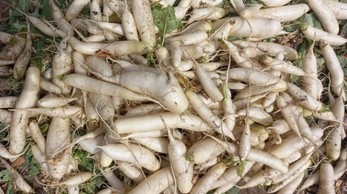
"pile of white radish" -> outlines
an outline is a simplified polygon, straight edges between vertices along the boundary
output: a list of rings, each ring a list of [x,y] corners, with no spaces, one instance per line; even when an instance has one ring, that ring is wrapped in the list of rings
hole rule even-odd
[[[0,77],[13,77],[18,80],[24,79],[24,86],[20,96],[0,96],[0,121],[8,132],[8,141],[0,140],[0,166],[4,166],[10,173],[16,189],[26,193],[36,193],[34,188],[9,164],[28,150],[40,166],[41,174],[53,182],[41,187],[60,188],[70,194],[78,194],[81,185],[97,176],[104,176],[105,182],[97,194],[164,194],[189,193],[193,194],[224,193],[235,187],[243,189],[261,186],[267,193],[292,194],[319,183],[319,194],[335,193],[335,181],[347,171],[347,149],[343,142],[346,137],[345,124],[345,76],[335,49],[347,44],[347,39],[339,35],[340,29],[339,21],[347,19],[347,4],[332,0],[308,0],[300,4],[287,0],[260,0],[258,4],[246,4],[241,0],[73,0],[67,10],[60,10],[53,0],[49,0],[53,21],[49,22],[23,13],[28,22],[28,33],[11,35],[0,31],[0,43],[5,45],[0,53]],[[42,72],[30,62],[33,52],[30,29],[36,28],[49,37],[59,40],[50,67]],[[289,45],[280,44],[278,37],[286,37],[289,33],[284,30],[284,25],[299,25],[295,35],[306,38],[311,43],[302,57]],[[76,148],[89,152],[101,174],[79,171],[77,161],[71,156]],[[322,30],[309,23],[299,23],[298,19],[313,11],[322,25]],[[317,56],[322,56],[329,84],[322,83],[317,61]],[[43,134],[39,126],[49,123],[48,132]],[[81,12],[88,5],[91,14],[86,18]],[[74,133],[77,128],[86,135],[80,136]],[[299,58],[303,62],[299,67],[296,62]]]

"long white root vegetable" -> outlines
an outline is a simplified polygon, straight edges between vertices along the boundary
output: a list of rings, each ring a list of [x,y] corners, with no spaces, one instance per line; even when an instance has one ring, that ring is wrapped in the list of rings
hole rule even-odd
[[[29,115],[28,111],[24,110],[20,110],[22,111],[17,111],[13,112],[11,121],[10,134],[10,144],[9,149],[10,153],[14,154],[18,154],[22,152],[24,148],[26,140],[26,131],[25,129],[28,123],[28,119]],[[18,98],[16,105],[16,108],[28,108],[32,107],[36,105],[38,99],[38,95],[40,87],[40,70],[35,67],[29,67],[27,71],[24,88],[21,94]]]
[[[70,153],[69,149],[63,150],[71,143],[70,119],[66,119],[54,117],[51,122],[48,132],[46,142],[46,148],[45,152],[47,160],[48,167],[49,173],[54,179],[58,180],[62,179],[68,168],[70,160]]]
[[[33,193],[34,190],[33,189],[26,181],[21,174],[16,171],[11,165],[2,158],[0,158],[1,163],[5,166],[5,168],[9,171],[12,178],[12,180],[19,189],[25,193]]]
[[[326,31],[331,33],[334,34],[338,34],[339,30],[339,25],[337,19],[334,14],[334,13],[330,7],[326,4],[324,0],[307,0],[308,4],[319,19],[323,26]]]
[[[107,155],[115,160],[118,160],[132,163],[133,164],[138,165],[152,171],[155,171],[159,169],[160,165],[159,161],[156,158],[153,152],[143,147],[133,144],[129,144],[129,146],[128,146],[121,144],[106,144],[108,145],[100,146],[100,147]]]
[[[160,170],[153,174],[148,177],[133,189],[132,190],[127,193],[129,194],[158,194],[165,190],[167,188],[172,184],[174,183],[174,179],[170,168],[167,167]]]
[[[136,0],[132,0],[132,9],[136,26],[139,32],[139,35],[142,41],[150,45],[150,47],[154,47],[156,43],[156,40],[154,24],[152,13],[149,0],[138,1]]]
[[[186,95],[192,105],[194,109],[205,122],[211,127],[219,133],[234,140],[235,140],[235,138],[231,131],[227,126],[224,121],[223,121],[215,115],[213,113],[206,105],[199,96],[195,93],[191,91],[186,91]]]
[[[317,194],[335,194],[335,190],[334,185],[335,182],[334,177],[334,170],[330,162],[324,162],[320,164],[320,173],[319,188]]]
[[[209,170],[206,173],[195,185],[190,193],[193,194],[200,194],[207,193],[215,182],[222,176],[226,169],[226,165],[223,163],[218,163]]]

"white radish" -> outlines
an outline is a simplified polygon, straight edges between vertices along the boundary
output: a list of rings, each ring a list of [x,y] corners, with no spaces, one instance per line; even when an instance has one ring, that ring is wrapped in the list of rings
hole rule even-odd
[[[150,96],[157,100],[166,108],[176,113],[182,113],[187,109],[188,105],[188,101],[184,94],[183,90],[179,84],[177,78],[170,72],[167,76],[165,72],[156,72],[151,69],[144,69],[141,71],[127,71],[122,73],[116,77],[116,82],[122,86],[136,92]],[[154,83],[157,87],[152,87]]]
[[[301,183],[304,178],[305,173],[303,173],[297,178],[293,180],[285,186],[280,190],[276,193],[279,194],[290,194],[295,193],[296,190]]]
[[[185,114],[181,115],[167,112],[164,112],[160,114],[155,114],[138,117],[121,118],[114,120],[114,125],[117,130],[119,134],[139,132],[146,132],[166,129],[166,125],[169,128],[180,128],[193,131],[211,131],[211,127],[207,126],[198,116],[191,114]]]
[[[30,34],[30,29],[28,24],[28,33],[26,37],[26,41],[25,46],[22,52],[18,57],[15,63],[13,71],[14,74],[13,75],[15,79],[22,79],[25,75],[25,73],[30,62],[32,55],[32,38]]]
[[[252,62],[247,58],[244,57],[240,55],[239,49],[232,43],[228,41],[223,40],[224,44],[226,45],[228,50],[229,50],[231,56],[235,62],[239,67],[248,68],[252,68],[254,66]],[[245,73],[247,73],[246,71]],[[242,77],[241,75],[240,77]]]
[[[46,141],[43,135],[37,122],[35,121],[31,121],[29,124],[29,126],[30,134],[33,139],[42,153],[45,153]]]
[[[62,178],[67,170],[70,160],[70,154],[69,149],[63,150],[71,141],[70,123],[69,119],[65,119],[56,117],[53,117],[51,123],[49,127],[47,136],[46,141],[46,150],[45,150],[49,172],[49,173],[54,179],[59,180]]]
[[[217,164],[209,170],[206,173],[194,186],[191,192],[189,193],[194,194],[204,194],[208,192],[212,186],[223,174],[226,169],[226,167],[224,163],[219,163]]]
[[[347,39],[346,39],[341,36],[337,35],[327,32],[324,31],[307,24],[303,24],[300,28],[303,34],[308,38],[315,41],[323,41],[328,44],[334,46],[339,46],[345,44],[347,41]]]
[[[170,168],[167,167],[162,169],[151,175],[144,180],[138,185],[135,188],[128,192],[128,194],[158,194],[165,190],[167,188],[172,184],[174,183],[174,179]]]
[[[80,114],[82,110],[81,107],[75,106],[63,106],[65,107],[49,108],[30,108],[22,109],[20,108],[12,109],[14,112],[29,111],[39,114],[43,114],[52,117],[69,118],[75,115],[76,115]]]
[[[257,48],[272,55],[276,55],[279,53],[283,53],[285,58],[289,59],[290,60],[295,60],[298,56],[297,51],[287,46],[275,43],[269,42],[253,42],[241,40],[233,40],[232,43],[242,48],[253,47]]]
[[[159,137],[134,137],[130,139],[132,139],[136,141],[138,143],[156,152],[161,153],[167,154],[168,152],[168,145],[169,143],[167,139]]]
[[[275,19],[263,18],[251,18],[243,19],[239,17],[232,17],[230,21],[233,25],[233,27],[230,33],[230,35],[249,38],[249,37],[259,39],[263,39],[272,37],[276,36],[281,33],[281,28],[282,28],[279,20]]]
[[[251,141],[250,143],[251,138],[251,134],[250,125],[251,121],[249,121],[246,117],[244,129],[241,135],[239,142],[238,154],[241,161],[245,160],[248,156],[249,153],[251,149]]]
[[[48,167],[46,161],[46,157],[44,152],[41,152],[41,151],[37,145],[36,144],[32,144],[34,145],[31,145],[31,150],[33,157],[39,165],[40,165],[41,169],[45,175],[49,175]]]
[[[0,160],[5,167],[9,172],[12,178],[12,180],[14,183],[18,188],[19,189],[25,193],[33,193],[34,190],[33,189],[26,181],[21,174],[16,171],[13,167],[2,158],[0,158]]]
[[[65,13],[65,17],[67,21],[69,21],[73,19],[77,16],[79,15],[82,10],[90,1],[91,0],[74,0],[69,6],[66,11]]]
[[[136,26],[140,36],[141,40],[142,41],[146,43],[151,47],[154,47],[156,43],[156,39],[153,18],[149,0],[145,0],[141,1],[133,0],[132,3],[132,9]]]
[[[26,110],[20,110],[22,111],[17,111],[12,114],[11,124],[10,131],[10,142],[9,149],[10,153],[14,154],[18,154],[22,152],[24,148],[26,140],[26,135],[25,126],[27,125],[29,114]],[[35,67],[28,67],[27,73],[23,90],[18,99],[16,104],[16,108],[27,108],[35,106],[37,102],[38,98],[38,94],[40,87],[39,88],[40,78],[40,70]]]
[[[185,156],[187,151],[186,147],[183,142],[177,139],[172,135],[170,129],[168,132],[170,142],[168,146],[168,152],[170,161],[170,165],[173,170],[173,173],[175,177],[177,182],[177,186],[178,190],[182,193],[189,193],[193,187],[192,181],[193,179],[193,164],[187,160],[186,161],[186,156]]]
[[[57,94],[61,94],[62,92],[60,87],[55,84],[51,82],[46,80],[45,78],[41,78],[40,81],[40,88],[51,93]]]
[[[321,47],[322,54],[325,60],[325,64],[328,69],[330,74],[331,86],[332,90],[335,94],[339,96],[342,95],[344,100],[346,99],[344,91],[343,92],[344,74],[341,65],[334,50],[330,45],[323,42],[323,43],[320,44],[320,49]]]
[[[133,144],[129,144],[129,146],[128,146],[121,144],[106,144],[108,145],[100,146],[100,147],[107,155],[115,160],[125,161],[134,164],[141,166],[149,170],[154,171],[158,170],[160,166],[159,162],[156,158],[153,152],[143,147]]]
[[[14,155],[9,152],[4,145],[0,144],[0,157],[8,159],[13,159],[17,158],[21,155],[24,153],[22,153]]]
[[[186,90],[186,95],[188,98],[194,109],[203,120],[211,127],[219,133],[234,140],[235,140],[235,138],[231,131],[227,126],[224,121],[223,121],[214,114],[213,113],[206,105],[199,96],[195,93],[189,90],[187,92]]]
[[[77,97],[72,98],[68,98],[60,97],[53,95],[47,95],[38,100],[38,105],[42,107],[49,108],[59,107],[67,105],[69,103],[78,99]]]
[[[339,25],[337,19],[334,14],[334,13],[330,7],[325,3],[325,0],[307,0],[308,4],[316,15],[322,24],[325,30],[333,34],[338,34],[339,30]]]
[[[237,113],[238,116],[244,116],[253,121],[261,124],[265,126],[268,126],[272,124],[273,122],[272,116],[264,111],[260,108],[256,107],[248,107],[248,108],[240,110]]]
[[[225,83],[222,87],[223,96],[224,96],[222,103],[223,103],[222,107],[224,112],[225,122],[227,126],[231,131],[234,129],[236,121],[236,116],[235,111],[236,113],[236,107],[232,101],[231,93],[229,89]]]
[[[92,177],[92,173],[88,172],[80,172],[80,173],[75,175],[68,178],[62,182],[59,183],[59,185],[61,185],[72,186],[81,184],[87,181]]]
[[[305,4],[292,4],[294,5],[290,5],[275,7],[271,8],[261,9],[255,12],[252,12],[252,17],[261,17],[272,18],[280,20],[282,22],[288,22],[296,20],[302,16],[310,10],[309,6]]]
[[[223,99],[223,95],[222,94],[217,87],[211,78],[205,70],[197,64],[196,63],[195,68],[196,74],[204,90],[210,98],[216,101],[220,101]]]
[[[332,166],[329,162],[324,162],[320,164],[320,173],[319,188],[317,194],[335,194],[335,189],[334,184],[335,186],[334,174],[334,170]]]
[[[314,44],[311,44],[304,57],[302,63],[302,68],[307,76],[302,76],[300,79],[302,83],[302,86],[303,90],[316,99],[319,100],[323,89],[322,83],[318,80],[317,65],[317,60],[315,55],[314,54],[313,50]]]
[[[262,72],[258,70],[254,69],[246,68],[233,68],[229,70],[228,74],[231,79],[237,80],[248,83],[252,85],[263,86],[267,86],[273,84],[274,84],[279,81],[279,78],[277,78],[266,72]]]
[[[190,147],[188,151],[188,156],[191,156],[194,163],[197,164],[202,164],[213,158],[217,157],[219,155],[224,152],[224,149],[215,141],[211,138],[206,138],[197,142]]]
[[[105,172],[103,172],[103,176],[105,177],[107,181],[114,190],[119,193],[124,193],[124,192],[126,188],[122,181],[115,175],[111,169],[105,169]]]
[[[125,162],[118,161],[117,163],[118,165],[119,170],[123,172],[125,175],[131,179],[137,184],[141,183],[145,178],[141,170],[133,165],[129,163]]]
[[[122,22],[122,26],[124,30],[125,37],[129,40],[139,40],[139,36],[137,30],[135,22],[134,17],[131,12],[127,9],[126,8],[122,14],[122,18],[121,16]]]
[[[75,74],[70,74],[65,76],[64,75],[63,81],[68,85],[75,87],[84,91],[103,94],[113,96],[119,96],[125,98],[123,99],[132,100],[146,100],[149,98],[140,95],[129,90],[114,84],[113,84],[93,78],[85,75]]]

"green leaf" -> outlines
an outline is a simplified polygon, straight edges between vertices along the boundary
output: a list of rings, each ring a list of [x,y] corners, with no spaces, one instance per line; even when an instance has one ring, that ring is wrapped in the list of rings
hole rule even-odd
[[[43,18],[49,21],[52,20],[52,16],[51,16],[52,14],[50,10],[51,10],[49,4],[49,0],[45,0],[43,1],[42,14]]]
[[[347,76],[347,68],[343,68],[344,75]]]
[[[78,165],[80,170],[85,171],[93,172],[94,168],[94,160],[91,158],[89,158],[88,153],[82,150],[75,150],[73,154],[74,159],[78,160]]]
[[[0,182],[6,182],[10,181],[11,177],[10,172],[7,170],[4,170],[0,171]]]
[[[40,174],[40,168],[36,165],[32,164],[34,165],[31,165],[31,168],[28,173],[29,173],[30,176],[34,177]]]
[[[233,188],[226,192],[225,194],[238,194],[238,193],[240,189],[236,187],[233,187]]]
[[[240,163],[238,169],[238,174],[240,177],[244,175],[243,174],[245,169],[245,164],[249,161],[245,160],[244,161],[240,161]]]
[[[159,28],[160,33],[162,37],[161,39],[161,43],[162,47],[164,44],[164,40],[165,34],[169,33],[177,29],[181,26],[181,22],[176,19],[174,9],[172,6],[169,6],[165,8],[162,8],[161,5],[160,5],[157,4],[152,7],[152,13],[155,25]]]
[[[6,190],[6,194],[11,194],[15,193],[13,183],[10,181],[8,185]]]
[[[323,105],[321,109],[320,108],[319,113],[323,113],[331,111],[330,110],[330,109],[328,105]]]
[[[300,18],[300,22],[301,21],[307,24],[316,28],[323,29],[321,24],[317,17],[312,13],[308,13],[310,14],[306,14]]]
[[[337,56],[340,63],[342,67],[346,66],[347,62],[347,58],[344,56]]]
[[[185,158],[187,161],[193,162],[194,160],[193,156],[191,155],[186,155]]]

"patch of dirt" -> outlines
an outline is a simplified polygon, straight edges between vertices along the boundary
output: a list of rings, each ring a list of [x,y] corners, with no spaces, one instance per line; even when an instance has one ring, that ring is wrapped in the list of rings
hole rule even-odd
[[[10,8],[8,4],[7,5],[4,1],[0,1],[0,21],[1,21],[8,17],[9,15],[9,8]]]

